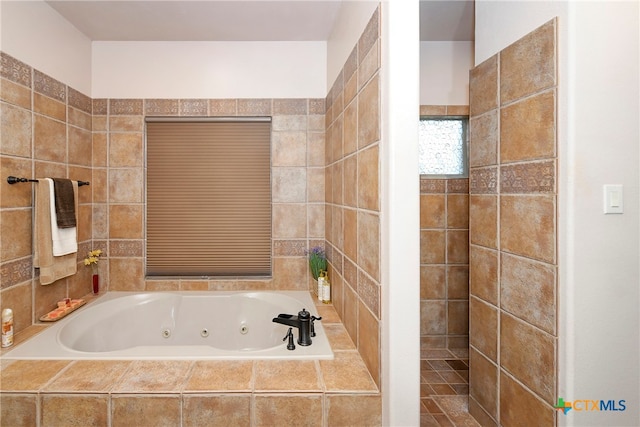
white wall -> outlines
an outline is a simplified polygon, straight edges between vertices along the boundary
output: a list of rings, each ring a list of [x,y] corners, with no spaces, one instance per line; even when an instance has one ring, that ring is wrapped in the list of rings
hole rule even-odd
[[[326,42],[93,42],[93,98],[325,98],[327,91],[325,73],[326,65]]]
[[[1,10],[0,19],[0,50],[81,92],[87,96],[91,96],[91,41],[80,32],[44,2],[40,0],[24,1],[11,1],[1,0],[0,5]]]
[[[419,203],[418,138],[420,70],[419,19],[419,0],[382,1],[382,67],[381,71],[382,113],[382,140],[380,148],[381,168],[381,216],[382,326],[382,370],[383,426],[419,426],[420,366],[420,272]]]
[[[559,72],[558,120],[559,180],[558,184],[559,276],[559,381],[558,396],[570,401],[582,399],[597,400],[626,400],[626,410],[621,412],[599,411],[590,412],[571,410],[566,416],[558,412],[558,425],[581,426],[640,426],[640,324],[638,315],[640,274],[639,153],[640,138],[639,31],[640,10],[638,1],[615,2],[609,1],[578,2],[568,1],[533,2],[512,2],[479,0],[476,4],[476,63],[480,63],[553,17],[558,16]],[[623,215],[603,215],[603,184],[624,184],[624,211]]]
[[[474,42],[456,42],[447,41],[443,42],[420,42],[420,105],[468,105],[469,99],[469,70],[474,67]]]
[[[327,44],[327,51],[326,78],[328,89],[332,86],[336,78],[341,70],[376,8],[379,4],[379,1],[360,0],[356,1],[343,1]]]

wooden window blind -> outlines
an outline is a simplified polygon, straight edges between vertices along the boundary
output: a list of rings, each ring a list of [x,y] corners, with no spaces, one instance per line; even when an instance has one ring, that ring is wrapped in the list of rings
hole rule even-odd
[[[147,225],[146,272],[148,276],[271,276],[271,245],[270,118],[243,118],[223,120],[208,119],[176,120],[164,118],[147,118],[146,128],[147,148]]]

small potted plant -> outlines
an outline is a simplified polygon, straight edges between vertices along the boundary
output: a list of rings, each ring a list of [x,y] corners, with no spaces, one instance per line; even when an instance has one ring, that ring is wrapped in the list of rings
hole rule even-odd
[[[88,252],[88,256],[84,259],[84,266],[91,266],[93,271],[92,280],[92,290],[94,294],[99,294],[99,275],[98,264],[99,258],[103,252],[99,249]]]
[[[314,280],[318,280],[321,272],[327,270],[327,263],[326,254],[323,248],[318,246],[311,248],[308,252],[310,270]]]

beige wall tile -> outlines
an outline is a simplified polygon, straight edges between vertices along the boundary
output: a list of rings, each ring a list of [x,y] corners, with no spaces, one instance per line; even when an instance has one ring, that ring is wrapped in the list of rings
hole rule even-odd
[[[130,258],[114,258],[109,260],[109,278],[108,289],[112,291],[141,291],[145,289],[144,280],[144,265],[142,259]]]
[[[12,395],[3,392],[0,396],[0,417],[3,425],[15,427],[28,427],[38,425],[37,412],[37,395],[33,394],[25,395]]]
[[[357,232],[357,211],[352,209],[344,209],[343,214],[343,223],[344,235],[343,239],[344,245],[344,254],[353,260],[357,260],[357,249],[358,245]]]
[[[471,244],[470,249],[469,277],[470,294],[498,306],[498,253],[499,252]]]
[[[421,264],[444,264],[446,260],[446,236],[444,230],[421,230],[420,235],[420,241],[421,247],[420,252]]]
[[[380,209],[379,202],[379,149],[376,144],[370,148],[363,150],[358,153],[358,207],[377,211]]]
[[[109,167],[143,167],[143,134],[139,133],[110,133],[109,140]]]
[[[507,314],[501,313],[500,324],[500,353],[501,365],[528,387],[539,395],[549,404],[553,404],[555,396],[556,357],[555,342],[553,337],[526,323],[518,320]]]
[[[555,262],[555,245],[556,239],[555,216],[555,203],[554,196],[502,196],[500,200],[500,242],[502,250],[512,253],[529,257],[552,263]]]
[[[114,427],[129,427],[133,425],[151,425],[160,427],[163,426],[170,427],[180,425],[181,421],[180,413],[181,405],[181,400],[179,395],[166,395],[150,396],[128,395],[113,395],[111,399],[111,425]]]
[[[468,301],[449,300],[447,303],[447,334],[452,335],[469,335],[469,305]]]
[[[66,104],[59,101],[38,93],[34,93],[33,98],[33,112],[61,121],[65,121],[67,118]]]
[[[492,110],[486,114],[469,119],[469,163],[470,167],[485,166],[497,164],[497,157],[499,130],[497,110]]]
[[[265,395],[259,394],[254,397],[254,410],[253,417],[255,426],[295,425],[316,426],[323,426],[322,396],[314,394],[300,395]]]
[[[317,202],[324,203],[325,185],[325,172],[323,168],[306,168],[307,184],[307,202]]]
[[[86,360],[81,360],[73,362],[63,375],[57,377],[44,388],[45,392],[72,392],[101,393],[108,392],[124,373],[131,363],[130,361]]]
[[[358,174],[357,156],[349,156],[343,160],[343,174],[344,184],[343,201],[346,206],[357,207],[358,203],[358,196],[359,188],[357,184]]]
[[[42,116],[36,115],[34,118],[34,155],[36,159],[62,163],[66,160],[67,152],[67,130],[65,124]]]
[[[358,95],[358,147],[361,148],[379,140],[380,138],[380,109],[379,76],[377,75],[371,79]]]
[[[280,203],[276,204],[273,204],[273,219],[273,238],[302,238],[306,236],[307,212],[306,205],[302,204],[284,203]]]
[[[44,394],[41,398],[41,425],[56,426],[72,426],[107,425],[109,418],[109,395],[50,395]]]
[[[449,265],[446,267],[447,281],[447,295],[449,299],[464,299],[468,300],[469,296],[469,265]]]
[[[550,158],[554,156],[556,151],[555,101],[555,93],[552,89],[545,92],[510,105],[500,110],[500,155],[501,163],[505,163],[526,160]]]
[[[528,259],[502,254],[500,284],[501,282],[501,307],[516,316],[552,334],[556,333],[556,280],[555,267]]]
[[[477,401],[484,410],[493,418],[497,418],[498,390],[498,368],[480,353],[471,346],[469,354],[469,362],[470,366],[469,375],[469,391],[470,397]]]
[[[286,290],[302,290],[306,289],[308,269],[308,263],[305,258],[279,257],[273,257],[273,285],[269,288],[273,289]]]
[[[2,153],[8,155],[13,155],[25,157],[31,157],[32,124],[31,113],[27,110],[22,109],[5,103],[1,103],[0,108],[1,116],[0,131],[3,136],[2,141]]]
[[[446,270],[444,265],[421,265],[420,270],[420,300],[435,299],[445,299],[446,295]]]
[[[17,286],[13,286],[7,289],[3,289],[0,295],[0,309],[11,308],[14,313],[14,333],[17,333],[32,325],[31,303],[32,305],[32,284],[30,279],[25,283]],[[4,286],[7,282],[3,276],[2,282]],[[32,265],[29,261],[28,266]],[[24,267],[22,271],[26,270]],[[3,386],[3,392],[5,389]]]
[[[80,109],[69,106],[67,112],[68,110],[68,123],[71,125],[90,132],[92,131],[92,117],[90,112],[88,113]]]
[[[143,224],[142,220],[143,216],[143,210],[141,205],[109,205],[109,237],[113,239],[136,239],[144,237],[142,228]]]
[[[500,420],[503,425],[534,425],[547,426],[556,425],[558,411],[545,404],[536,396],[517,382],[510,376],[501,371],[500,382]]]
[[[27,208],[16,210],[5,210],[0,213],[0,228],[1,232],[0,239],[0,246],[2,247],[1,262],[31,255],[32,251],[32,230],[31,223],[32,209]]]
[[[420,194],[420,228],[445,228],[445,220],[448,220],[448,216],[445,217],[445,194]]]
[[[110,115],[108,121],[109,125],[108,128],[110,132],[142,132],[144,129],[144,119],[141,115],[137,116],[133,116],[125,115],[118,116]]]
[[[554,18],[509,46],[500,53],[500,98],[503,105],[517,99],[539,92],[556,84],[555,53],[555,28],[556,22]]]
[[[300,131],[276,131],[272,132],[272,166],[306,166],[307,134],[305,130]]]
[[[421,325],[420,329],[421,335],[446,334],[446,306],[445,301],[441,300],[436,301],[424,300],[420,302],[421,312]]]
[[[356,343],[358,342],[358,322],[359,308],[357,295],[351,286],[344,286],[343,290],[344,300],[344,312],[341,317],[346,330],[347,330],[352,340]]]
[[[32,207],[32,197],[34,186],[25,184],[8,184],[6,177],[0,181],[0,207],[4,208],[9,207],[9,208]],[[4,175],[11,175],[19,177],[32,177],[32,163],[30,159],[11,157],[0,155],[0,167]]]
[[[307,169],[303,167],[272,167],[272,201],[275,203],[303,203],[307,201]]]
[[[34,69],[33,80],[33,86],[34,92],[40,93],[62,102],[66,102],[66,95],[67,87],[59,81],[43,73],[38,70]]]
[[[251,394],[237,394],[235,395],[217,395],[195,396],[184,395],[182,409],[182,426],[186,427],[197,426],[217,426],[221,427],[236,426],[247,426],[251,425]]]
[[[447,197],[447,219],[446,217],[447,228],[468,229],[469,227],[469,194],[448,194]]]
[[[31,109],[31,92],[29,88],[15,83],[3,78],[0,81],[0,99],[8,103],[27,109]]]
[[[362,211],[358,213],[358,241],[357,245],[358,257],[357,261],[359,266],[373,278],[379,281],[380,267],[380,229],[379,216]]]
[[[327,425],[332,426],[344,426],[353,424],[354,421],[363,426],[371,426],[382,425],[382,404],[380,395],[346,395],[330,394],[326,396],[327,416]]]
[[[68,133],[68,162],[71,164],[86,166],[91,167],[92,157],[92,136],[90,131],[69,126],[68,127],[67,135]]]
[[[469,207],[470,216],[469,223],[469,231],[470,243],[492,248],[497,248],[498,212],[498,201],[496,196],[482,195],[471,194],[470,196]]]
[[[470,116],[477,116],[495,108],[498,106],[498,56],[494,55],[477,66],[470,71],[470,85],[469,94]]]
[[[380,386],[380,371],[381,367],[380,354],[380,326],[379,322],[372,314],[369,310],[364,307],[363,303],[359,303],[358,316],[358,335],[357,344],[358,350],[376,385]]]
[[[486,357],[497,363],[498,347],[498,309],[494,306],[488,304],[472,296],[469,301],[469,343]]]
[[[447,250],[447,263],[458,264],[468,264],[469,260],[469,232],[466,230],[446,230]]]

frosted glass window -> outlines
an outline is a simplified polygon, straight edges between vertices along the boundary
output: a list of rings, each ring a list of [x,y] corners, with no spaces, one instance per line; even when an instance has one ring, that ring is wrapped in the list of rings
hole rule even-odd
[[[419,167],[421,175],[433,175],[447,177],[455,176],[462,177],[467,176],[467,130],[468,118],[459,118],[439,117],[437,118],[421,118],[419,125]]]

